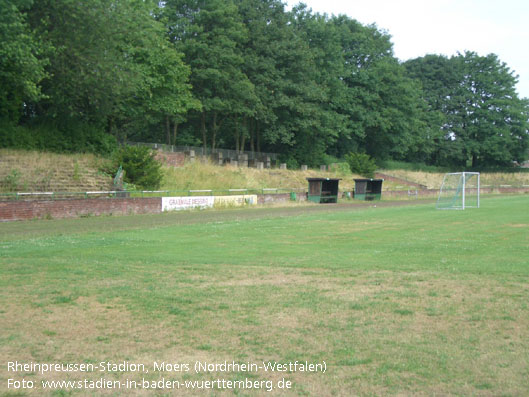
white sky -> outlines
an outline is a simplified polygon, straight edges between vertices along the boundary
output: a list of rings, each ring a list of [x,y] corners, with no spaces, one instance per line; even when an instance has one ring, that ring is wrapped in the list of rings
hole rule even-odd
[[[517,88],[519,96],[529,98],[529,0],[303,0],[305,4],[315,12],[331,14],[345,14],[364,24],[376,24],[379,29],[386,30],[392,37],[395,56],[402,61],[430,54],[443,54],[449,56],[467,50],[476,52],[480,55],[495,54],[520,78]],[[285,0],[289,7],[299,3],[299,0]]]

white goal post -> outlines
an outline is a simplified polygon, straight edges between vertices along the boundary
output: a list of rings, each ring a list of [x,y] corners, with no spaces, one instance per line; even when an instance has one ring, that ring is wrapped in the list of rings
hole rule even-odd
[[[445,174],[442,185],[440,189],[436,205],[436,209],[458,209],[463,210],[466,208],[480,208],[480,174],[477,172],[459,172],[457,173],[449,173]]]

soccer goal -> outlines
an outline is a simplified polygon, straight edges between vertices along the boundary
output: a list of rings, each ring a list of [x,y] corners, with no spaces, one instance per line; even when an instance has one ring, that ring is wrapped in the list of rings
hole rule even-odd
[[[458,173],[449,173],[445,174],[438,198],[436,206],[437,209],[454,209],[479,208],[480,204],[480,174],[476,172],[460,172]]]

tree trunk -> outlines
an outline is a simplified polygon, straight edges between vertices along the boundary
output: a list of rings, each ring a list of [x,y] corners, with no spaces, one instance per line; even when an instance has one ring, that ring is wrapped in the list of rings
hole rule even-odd
[[[235,121],[235,127],[234,131],[236,147],[236,152],[239,153],[239,140],[240,136],[239,129],[238,119],[236,116]]]
[[[257,147],[257,151],[260,156],[261,153],[260,136],[260,131],[259,127],[260,125],[258,121],[256,121],[256,129]]]
[[[212,129],[212,145],[211,143],[212,150],[214,150],[216,145],[216,141],[217,125],[217,112],[215,111],[213,112]]]
[[[252,157],[254,156],[255,150],[255,121],[254,119],[250,119],[250,149],[252,153]]]
[[[243,126],[246,128],[243,128],[241,139],[240,149],[240,153],[244,152],[247,134],[246,135],[247,120],[246,115],[243,119]]]
[[[113,117],[109,117],[108,119],[107,128],[107,132],[112,135],[114,135],[113,128]]]
[[[165,118],[166,126],[166,130],[167,144],[170,145],[171,145],[171,141],[170,126],[170,120],[168,115],[167,114]]]
[[[176,147],[176,140],[178,127],[178,123],[176,119],[174,121],[173,130],[172,145],[175,145]]]
[[[203,111],[201,117],[201,129],[203,142],[204,154],[205,154],[207,147],[206,125],[206,115],[205,111]]]

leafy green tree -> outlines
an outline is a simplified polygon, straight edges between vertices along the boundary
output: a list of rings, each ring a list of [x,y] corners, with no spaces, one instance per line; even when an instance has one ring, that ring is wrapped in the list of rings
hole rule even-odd
[[[248,38],[243,47],[243,71],[253,85],[255,94],[257,99],[254,105],[253,113],[234,117],[227,127],[233,131],[233,146],[238,151],[244,149],[249,140],[250,150],[260,152],[262,145],[275,139],[269,139],[270,131],[276,126],[277,118],[274,109],[277,103],[275,97],[278,90],[278,85],[281,80],[280,70],[277,66],[277,58],[280,48],[284,43],[283,28],[287,23],[283,4],[277,0],[235,0],[242,21],[247,28]]]
[[[309,42],[309,32],[305,27],[313,22],[304,5],[297,7],[291,12],[285,12],[283,3],[273,0],[240,0],[236,2],[244,22],[248,26],[249,38],[244,48],[244,71],[254,86],[258,100],[254,115],[243,121],[243,131],[250,136],[250,149],[260,151],[263,146],[268,150],[282,153],[294,163],[317,164],[325,152],[335,130],[329,127],[335,119],[327,113],[328,88],[319,74],[318,66]],[[243,147],[244,139],[238,147]]]
[[[339,111],[344,107],[347,89],[342,77],[344,72],[345,64],[339,38],[339,32],[326,15],[313,14],[301,5],[293,10],[294,14],[295,26],[299,31],[299,35],[308,48],[305,64],[305,71],[306,81],[300,83],[306,86],[305,96],[302,98],[306,108],[311,110],[303,118],[310,121],[309,125],[304,119],[301,124],[302,128],[296,139],[296,145],[295,152],[299,152],[296,157],[304,163],[314,165],[321,164],[325,154],[336,141],[339,136],[347,133],[347,117]]]
[[[242,55],[242,47],[247,40],[247,30],[242,22],[237,8],[232,1],[216,0],[167,0],[164,5],[163,14],[167,22],[171,39],[185,55],[185,62],[191,66],[191,81],[194,96],[202,103],[202,111],[200,115],[200,129],[204,149],[209,141],[213,149],[217,146],[218,134],[224,122],[232,116],[252,115],[254,106],[257,102],[253,85],[242,70],[244,59]]]
[[[460,89],[455,99],[459,112],[459,133],[454,135],[455,139],[462,139],[465,143],[463,152],[470,161],[472,167],[480,167],[502,165],[509,165],[514,160],[520,161],[524,159],[529,145],[529,109],[526,102],[520,100],[515,90],[516,78],[506,64],[500,61],[496,55],[492,54],[481,56],[473,52],[467,52],[463,55],[459,55],[456,59],[461,65]]]
[[[529,108],[526,100],[520,100],[515,90],[516,78],[511,70],[493,54],[481,56],[473,52],[467,52],[448,59],[442,56],[431,55],[406,62],[408,73],[422,82],[425,101],[434,116],[430,120],[435,138],[435,160],[438,164],[479,167],[504,166],[510,165],[513,160],[522,162],[527,153],[529,134]]]
[[[403,67],[394,59],[386,59],[378,62],[369,69],[366,81],[357,86],[366,91],[362,104],[366,115],[364,127],[366,134],[364,144],[366,152],[377,158],[383,159],[390,158],[401,160],[406,159],[425,145],[422,124],[419,118],[419,110],[420,90],[418,85],[406,76]]]
[[[127,37],[139,28],[128,25],[129,17],[128,12],[133,10],[132,6],[127,7],[123,2],[112,4],[102,0],[90,0],[81,2],[74,0],[39,0],[28,11],[28,21],[42,42],[53,50],[49,55],[50,63],[47,68],[48,76],[42,83],[42,90],[47,98],[37,103],[35,112],[44,117],[66,123],[72,118],[103,126],[119,100],[134,94],[137,82],[132,60],[127,54]]]
[[[134,62],[138,80],[137,90],[135,95],[124,101],[116,117],[120,122],[119,129],[130,128],[133,134],[140,129],[150,129],[155,128],[160,132],[154,134],[155,141],[165,140],[167,144],[175,144],[179,124],[185,120],[188,111],[201,109],[201,103],[192,96],[191,87],[189,83],[190,69],[183,61],[183,56],[168,39],[165,27],[161,22],[147,15],[138,14],[139,20],[137,25],[144,24],[139,35],[131,35],[127,43],[130,48],[129,52]]]
[[[404,63],[408,76],[420,82],[422,88],[421,93],[424,110],[421,117],[424,123],[427,133],[427,141],[424,145],[424,156],[420,160],[426,163],[438,165],[446,165],[455,161],[461,162],[464,157],[461,146],[458,142],[454,142],[451,136],[453,125],[450,121],[451,106],[450,100],[458,89],[460,74],[457,65],[448,58],[441,55],[427,55],[423,57],[408,61]]]
[[[39,41],[35,38],[26,22],[25,12],[32,4],[32,0],[0,0],[0,118],[16,123],[22,114],[24,101],[37,101],[42,97],[39,83],[45,76],[44,67],[47,59],[43,57]]]
[[[88,0],[80,2],[73,0],[43,0],[33,3],[28,1],[27,16],[30,31],[34,32],[41,48],[45,49],[49,62],[46,66],[46,77],[39,83],[43,94],[39,99],[34,97],[25,104],[26,122],[52,124],[59,130],[66,131],[73,125],[85,124],[97,131],[108,131],[123,140],[139,131],[155,131],[169,142],[174,141],[178,123],[184,119],[188,109],[199,109],[199,102],[192,98],[189,80],[190,68],[183,63],[182,56],[169,41],[164,24],[156,18],[158,6],[154,1],[134,0],[123,2],[109,2],[105,0]]]
[[[333,17],[332,22],[339,33],[339,38],[344,60],[344,66],[341,78],[346,87],[345,91],[337,109],[347,120],[346,127],[339,137],[334,154],[340,157],[351,151],[365,151],[372,156],[382,159],[391,157],[406,158],[420,146],[423,140],[422,125],[420,118],[420,86],[405,75],[405,71],[393,55],[390,36],[373,25],[365,26],[356,21],[345,16]]]

